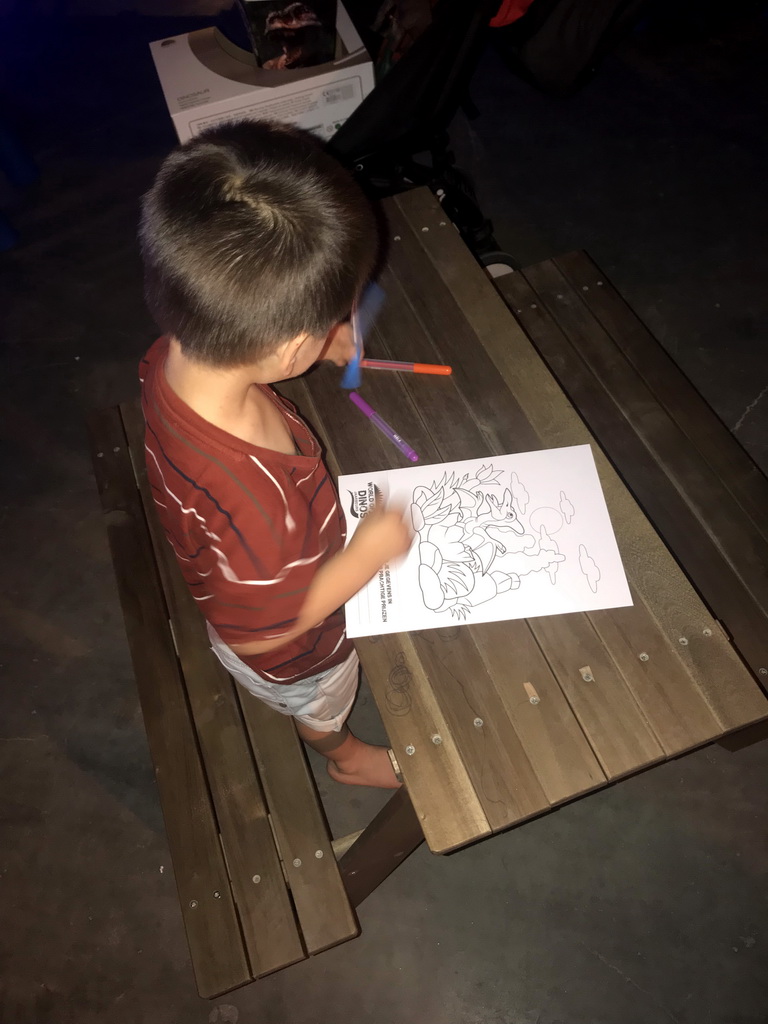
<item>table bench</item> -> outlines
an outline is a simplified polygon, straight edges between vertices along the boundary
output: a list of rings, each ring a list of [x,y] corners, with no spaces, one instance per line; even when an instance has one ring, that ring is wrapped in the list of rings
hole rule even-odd
[[[359,927],[338,868],[325,819],[294,723],[235,685],[211,651],[205,627],[155,515],[144,463],[144,424],[138,402],[94,414],[89,424],[97,483],[103,505],[112,556],[193,966],[201,996],[213,997],[358,935]]]
[[[386,201],[390,254],[383,281],[387,299],[367,344],[371,356],[453,364],[450,379],[369,372],[360,391],[430,463],[591,442],[635,604],[629,608],[365,638],[355,644],[406,782],[337,862],[293,724],[236,689],[210,653],[198,611],[184,588],[145,491],[140,414],[134,405],[98,413],[91,424],[96,470],[193,961],[201,994],[213,995],[356,935],[354,909],[425,837],[432,852],[446,853],[513,826],[640,770],[768,719],[768,703],[757,682],[768,662],[765,577],[764,478],[586,257],[578,254],[500,279],[498,293],[425,189]],[[325,442],[331,470],[348,473],[397,467],[407,463],[339,391],[339,371],[325,365],[279,388],[300,407]]]

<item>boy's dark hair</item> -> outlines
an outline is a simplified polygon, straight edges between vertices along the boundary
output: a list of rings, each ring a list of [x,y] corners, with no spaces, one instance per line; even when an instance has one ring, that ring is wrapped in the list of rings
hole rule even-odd
[[[213,128],[173,151],[164,162],[153,186],[144,198],[140,231],[147,305],[162,331],[176,337],[191,358],[216,366],[237,366],[260,360],[282,342],[304,333],[320,338],[349,313],[358,292],[373,269],[378,243],[375,219],[367,200],[347,172],[308,134],[287,126],[264,122],[241,122]]]

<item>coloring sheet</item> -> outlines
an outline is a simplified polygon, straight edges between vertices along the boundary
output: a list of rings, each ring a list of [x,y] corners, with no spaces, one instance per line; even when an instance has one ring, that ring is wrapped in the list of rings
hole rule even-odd
[[[380,497],[406,505],[415,533],[414,545],[404,559],[383,568],[346,606],[347,634],[352,637],[625,606],[633,604],[589,444],[443,464],[343,476],[338,481],[340,500],[346,516],[348,540],[369,510]]]

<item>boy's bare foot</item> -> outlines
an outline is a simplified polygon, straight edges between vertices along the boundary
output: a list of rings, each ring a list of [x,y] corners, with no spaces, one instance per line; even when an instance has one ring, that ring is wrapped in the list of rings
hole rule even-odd
[[[401,785],[396,776],[388,753],[387,748],[368,744],[356,739],[354,747],[343,760],[333,760],[329,759],[327,769],[331,778],[340,783],[391,789],[398,789]]]

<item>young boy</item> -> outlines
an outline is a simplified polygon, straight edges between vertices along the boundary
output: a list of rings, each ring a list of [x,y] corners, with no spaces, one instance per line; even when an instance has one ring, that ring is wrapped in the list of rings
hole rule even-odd
[[[398,784],[387,750],[361,742],[344,725],[358,686],[359,661],[344,628],[343,605],[387,562],[406,553],[412,538],[399,510],[380,509],[367,517],[344,550],[344,519],[316,439],[292,407],[273,392],[271,383],[300,375],[321,357],[343,366],[352,355],[351,331],[344,322],[373,268],[378,238],[372,211],[352,179],[309,136],[280,124],[245,122],[216,127],[173,151],[144,200],[140,234],[149,308],[165,335],[149,350],[141,366],[148,471],[160,518],[191,591],[206,618],[213,651],[238,682],[277,711],[294,716],[303,741],[328,758],[328,773],[339,782],[395,788]]]

